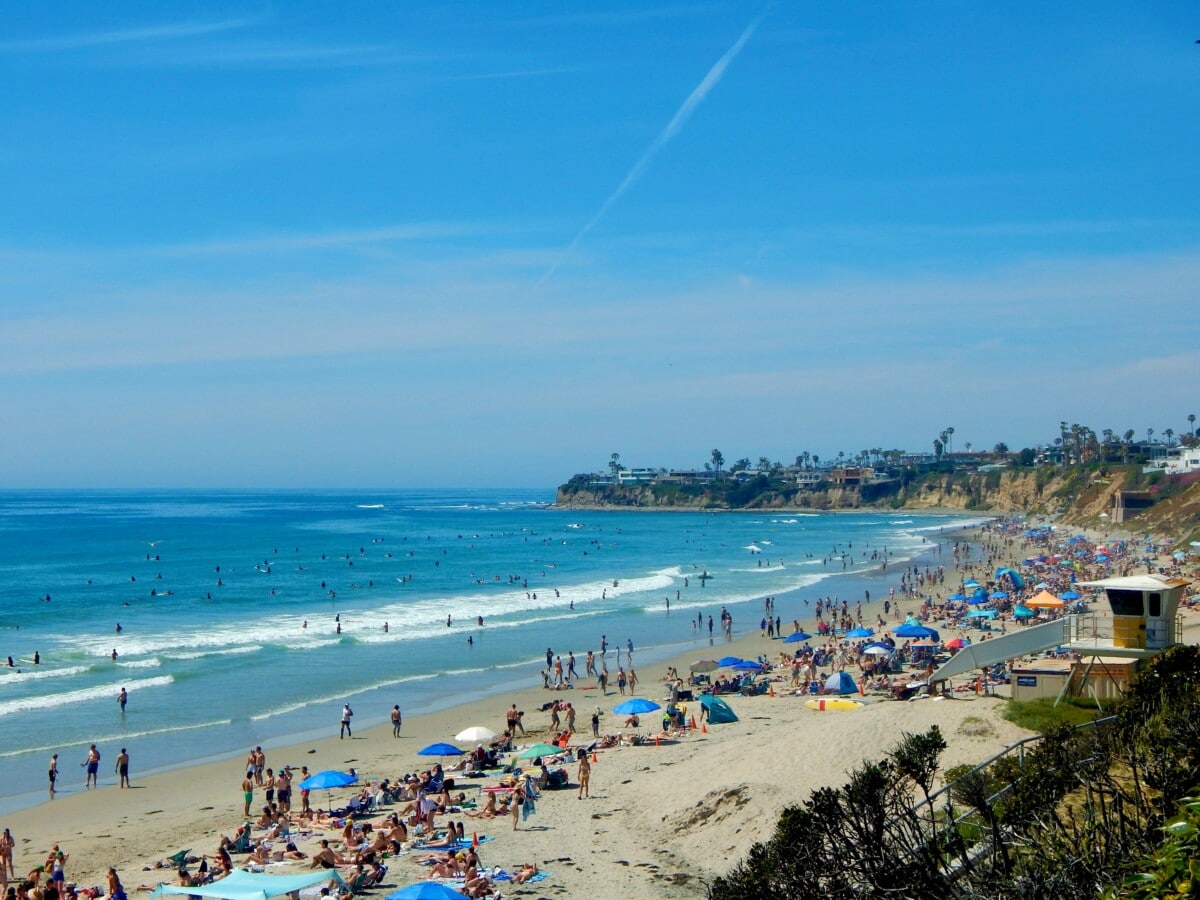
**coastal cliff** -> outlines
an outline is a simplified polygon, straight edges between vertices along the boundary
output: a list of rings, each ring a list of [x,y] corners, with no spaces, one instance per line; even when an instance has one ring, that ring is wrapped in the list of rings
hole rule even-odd
[[[1111,466],[1106,468],[1045,466],[976,473],[933,473],[907,476],[887,482],[851,487],[827,486],[811,491],[761,477],[742,483],[693,485],[679,484],[590,485],[577,478],[557,489],[556,505],[565,508],[630,508],[698,510],[761,509],[766,510],[933,509],[958,509],[980,513],[1054,515],[1074,525],[1098,524],[1112,511],[1117,491],[1137,491],[1146,498],[1146,506],[1132,519],[1138,529],[1163,531],[1186,536],[1200,529],[1200,479],[1147,475],[1135,466]]]

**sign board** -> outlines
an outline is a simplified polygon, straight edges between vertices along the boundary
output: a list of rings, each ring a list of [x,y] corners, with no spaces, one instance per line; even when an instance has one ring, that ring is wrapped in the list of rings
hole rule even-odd
[[[1017,676],[1017,685],[1023,687],[1037,687],[1037,676],[1028,675],[1030,676]]]

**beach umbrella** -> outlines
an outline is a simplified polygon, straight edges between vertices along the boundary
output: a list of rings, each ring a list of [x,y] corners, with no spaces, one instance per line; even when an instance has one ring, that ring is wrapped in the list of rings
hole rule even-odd
[[[1043,581],[1035,585],[1034,588],[1037,590],[1045,590],[1049,588],[1049,584]]]
[[[956,649],[960,649],[968,645],[970,642],[960,637],[957,637],[946,643],[946,648]]]
[[[518,760],[525,759],[531,759],[546,756],[560,755],[565,751],[560,747],[544,743],[538,743],[520,752],[516,757]]]
[[[742,661],[740,657],[726,656],[717,661],[720,667],[727,667],[735,665]]]
[[[736,670],[751,671],[762,671],[765,667],[760,663],[749,660],[743,660],[732,667]]]
[[[322,789],[327,790],[347,786],[357,782],[357,777],[338,770],[326,770],[313,774],[299,783],[300,788],[306,790]]]
[[[845,633],[845,637],[854,639],[870,637],[874,635],[873,630],[861,626],[853,629]]]
[[[1082,595],[1072,590],[1070,590],[1060,595],[1060,599],[1065,600],[1073,600],[1080,599]]]
[[[466,752],[448,743],[435,743],[417,751],[418,755],[427,756],[437,756],[441,757],[446,756],[462,755]]]
[[[980,583],[973,579],[969,579],[962,583],[965,587],[974,588],[981,587]]]
[[[918,625],[911,625],[905,624],[895,629],[893,633],[899,637],[912,638],[927,638],[938,639],[939,635],[937,631],[933,629]]]
[[[638,715],[661,709],[660,705],[652,701],[642,698],[633,698],[620,704],[614,708],[614,714],[623,715]]]
[[[709,673],[721,667],[717,661],[708,659],[703,659],[690,663],[689,670],[694,673]]]
[[[922,639],[913,642],[912,647],[935,647],[939,645],[939,641],[931,639]]]
[[[851,694],[857,692],[858,688],[853,678],[847,672],[838,672],[833,674],[825,681],[824,688],[826,693]]]
[[[885,646],[877,644],[872,645],[864,648],[862,652],[867,655],[882,656],[890,656],[892,651]]]
[[[988,599],[986,592],[981,589],[971,596],[968,600],[968,604],[977,605],[986,602]]]
[[[797,631],[787,636],[784,640],[785,643],[793,643],[810,640],[813,636],[803,631]]]
[[[1035,616],[1035,611],[1029,607],[1024,605],[1016,605],[1013,610],[1013,616],[1020,619],[1027,618],[1031,618]]]
[[[409,885],[386,896],[385,900],[468,900],[467,895],[436,881],[421,881]]]
[[[994,591],[989,595],[989,599],[994,600],[1000,600],[1007,599],[1009,595],[1004,591]]]
[[[951,601],[962,601],[967,599],[966,595],[960,592],[956,592],[948,597],[947,599]]]
[[[970,619],[983,618],[992,619],[996,617],[997,611],[993,609],[981,609],[977,608],[972,610],[967,613],[967,618]]]
[[[455,740],[472,743],[482,743],[492,741],[498,736],[497,733],[483,726],[472,726],[460,732],[455,736]]]

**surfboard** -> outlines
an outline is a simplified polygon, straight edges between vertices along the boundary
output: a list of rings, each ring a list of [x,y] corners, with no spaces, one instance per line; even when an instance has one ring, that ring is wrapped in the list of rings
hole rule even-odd
[[[820,711],[845,710],[853,710],[861,708],[863,705],[861,702],[838,698],[832,699],[810,699],[805,702],[805,706],[810,709]]]

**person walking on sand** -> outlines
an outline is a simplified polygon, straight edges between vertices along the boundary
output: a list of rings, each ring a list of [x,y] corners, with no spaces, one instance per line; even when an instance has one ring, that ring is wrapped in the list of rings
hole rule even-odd
[[[391,718],[393,733],[393,735],[396,739],[400,737],[402,718],[400,707],[396,704],[391,712]]]
[[[116,760],[115,772],[119,777],[119,786],[122,788],[131,787],[129,779],[129,757],[126,748],[122,748]]]
[[[255,784],[251,774],[248,772],[243,780],[241,787],[242,787],[244,804],[244,816],[249,817],[251,813],[251,808],[253,801],[254,790]]]
[[[58,775],[58,754],[56,753],[51,756],[48,769],[49,793],[50,799],[54,799],[56,791],[56,782]]]
[[[582,799],[586,797],[590,798],[589,781],[590,783],[591,764],[588,754],[585,752],[580,754],[578,761],[578,767],[577,778],[579,785],[579,791],[578,798]]]
[[[349,735],[352,739],[351,723],[351,719],[353,712],[347,702],[343,707],[341,715],[341,723],[340,740]]]
[[[82,765],[86,768],[85,786],[85,790],[91,787],[98,787],[98,766],[101,756],[95,744],[91,744],[85,761]]]

